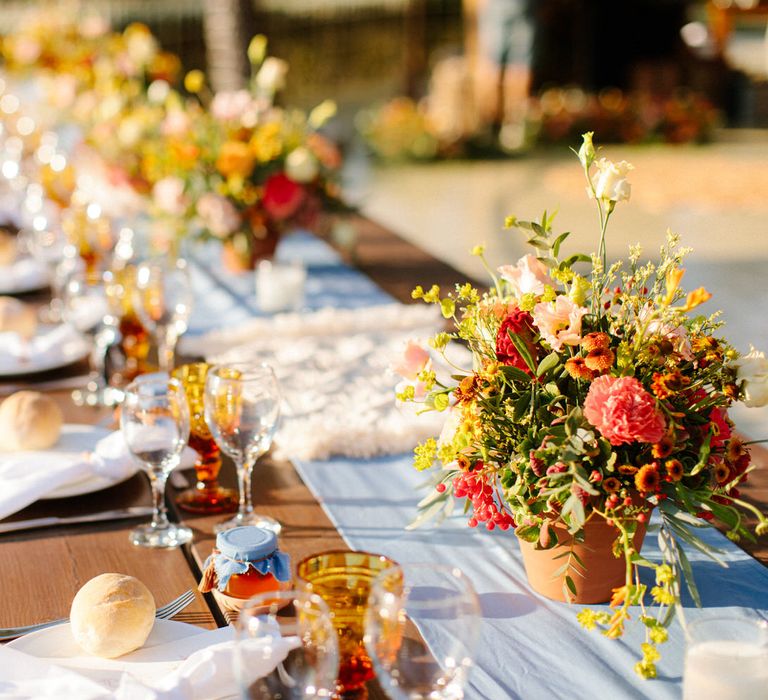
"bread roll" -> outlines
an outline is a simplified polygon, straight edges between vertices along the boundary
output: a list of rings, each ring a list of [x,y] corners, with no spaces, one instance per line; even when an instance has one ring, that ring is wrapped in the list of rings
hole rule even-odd
[[[34,308],[29,305],[24,303],[13,297],[0,296],[0,332],[15,332],[27,340],[31,338],[35,335],[37,328],[37,317]]]
[[[0,228],[0,266],[9,266],[14,262],[18,254],[18,250],[16,237],[4,230]]]
[[[114,573],[106,573],[91,579],[78,591],[73,600],[70,613],[71,630],[76,641],[85,652],[105,658],[119,657],[141,647],[145,642],[153,627],[156,609],[152,594],[142,582],[131,576]]]
[[[63,419],[62,412],[57,403],[49,397],[34,391],[20,391],[11,395],[0,404],[0,449],[5,451],[24,450],[41,450],[49,448],[59,440]]]

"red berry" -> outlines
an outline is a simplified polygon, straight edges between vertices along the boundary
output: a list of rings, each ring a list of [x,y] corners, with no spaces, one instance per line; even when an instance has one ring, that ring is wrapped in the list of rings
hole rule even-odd
[[[626,497],[623,502],[623,505],[626,506],[631,506],[632,504],[632,500],[630,497]]]
[[[648,517],[646,513],[639,513],[636,517],[636,518],[638,522],[643,523],[647,522],[648,518]]]
[[[437,492],[441,493],[445,492],[447,487],[444,483],[440,483],[436,485],[436,488]]]

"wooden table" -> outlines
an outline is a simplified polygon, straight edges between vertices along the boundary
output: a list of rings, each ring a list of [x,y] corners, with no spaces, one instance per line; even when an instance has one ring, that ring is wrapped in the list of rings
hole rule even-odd
[[[196,534],[191,546],[174,550],[155,550],[135,547],[128,542],[128,532],[138,521],[88,524],[0,535],[0,552],[3,568],[0,577],[0,627],[32,623],[68,615],[71,601],[78,588],[96,574],[112,571],[133,575],[145,582],[161,605],[190,587],[196,590],[200,567],[215,542],[211,527],[225,516],[193,516],[173,508],[173,489],[168,487],[172,516],[191,526]],[[330,521],[291,465],[265,458],[257,467],[254,479],[254,507],[280,521],[284,525],[280,547],[290,555],[294,564],[305,556],[326,549],[347,547]],[[394,297],[406,302],[415,283],[427,286],[436,281],[445,287],[466,280],[462,275],[374,223],[360,218],[354,221],[359,235],[353,262]],[[113,507],[151,503],[147,478],[140,474],[117,486],[87,496],[35,503],[8,520],[102,510]],[[210,628],[224,624],[224,619],[212,596],[198,594],[194,603],[174,619]],[[744,490],[745,496],[764,509],[768,503],[768,451],[752,448],[757,462],[765,468],[757,470]],[[68,422],[94,424],[111,418],[108,410],[74,407],[66,390],[49,392],[60,404]],[[745,545],[745,549],[768,566],[768,538],[762,538],[758,545]],[[44,375],[43,379],[83,370],[82,366]],[[223,482],[235,482],[230,464],[222,473]]]

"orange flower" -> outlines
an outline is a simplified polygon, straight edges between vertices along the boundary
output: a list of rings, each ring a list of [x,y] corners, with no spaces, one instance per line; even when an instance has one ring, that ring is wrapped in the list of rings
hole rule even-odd
[[[638,470],[637,468],[631,465],[620,465],[618,469],[619,474],[626,475],[631,475],[635,474]]]
[[[592,352],[594,350],[605,349],[609,347],[610,342],[610,338],[606,333],[600,332],[591,332],[583,337],[580,344],[583,349],[588,352]]]
[[[663,399],[678,392],[690,384],[690,378],[685,376],[678,370],[665,373],[654,372],[651,386],[651,390],[658,398]]]
[[[672,303],[676,292],[684,275],[685,271],[683,268],[670,268],[667,273],[665,278],[666,288],[666,295],[662,302],[663,305],[667,306]]]
[[[574,357],[566,361],[565,368],[573,379],[585,380],[589,381],[595,378],[595,373],[587,366],[584,358],[578,357]]]
[[[665,468],[667,475],[671,481],[676,482],[680,481],[684,475],[684,471],[682,463],[676,459],[670,459],[665,462]]]
[[[722,486],[730,480],[731,472],[730,468],[726,464],[722,462],[718,462],[715,466],[714,473],[715,479],[718,484]]]
[[[614,352],[609,348],[605,347],[595,349],[589,352],[584,360],[587,367],[594,372],[598,373],[602,373],[608,370],[613,364],[615,357]]]
[[[674,442],[673,435],[669,433],[666,433],[659,442],[653,445],[652,450],[652,454],[654,458],[659,459],[668,457],[671,454],[674,447]]]
[[[603,489],[608,493],[615,493],[619,491],[621,487],[621,482],[615,477],[607,477],[602,483]]]
[[[247,144],[239,141],[226,141],[222,146],[216,161],[216,167],[224,177],[237,176],[244,178],[248,176],[252,171],[254,163],[254,156]]]
[[[638,491],[645,493],[655,492],[660,488],[661,480],[657,467],[654,465],[650,464],[642,467],[635,475],[635,485]]]
[[[712,296],[703,286],[687,294],[686,302],[682,309],[684,311],[688,311],[709,300]]]
[[[610,607],[616,607],[623,604],[626,599],[628,591],[626,585],[620,587],[612,589],[612,596],[610,602]]]

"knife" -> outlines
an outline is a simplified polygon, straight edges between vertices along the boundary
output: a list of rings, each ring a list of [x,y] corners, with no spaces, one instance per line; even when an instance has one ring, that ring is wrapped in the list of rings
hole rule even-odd
[[[131,518],[144,517],[152,513],[152,506],[136,506],[127,508],[105,511],[89,514],[61,517],[54,516],[4,523],[0,523],[0,534],[18,531],[54,526],[116,520]]]

